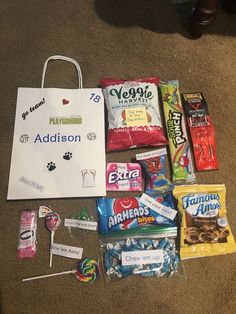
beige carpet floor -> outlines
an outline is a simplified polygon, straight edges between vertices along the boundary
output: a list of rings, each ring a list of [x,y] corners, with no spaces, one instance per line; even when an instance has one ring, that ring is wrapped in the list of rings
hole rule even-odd
[[[185,275],[180,278],[163,279],[153,278],[132,278],[106,283],[102,279],[91,285],[84,285],[78,282],[71,276],[56,277],[22,284],[21,278],[50,272],[48,265],[49,232],[45,229],[42,219],[38,223],[38,251],[37,258],[32,260],[18,260],[16,256],[19,221],[19,214],[22,209],[37,209],[41,205],[47,205],[59,210],[62,220],[73,212],[88,207],[96,217],[95,199],[62,199],[15,201],[6,201],[14,124],[17,87],[40,87],[43,62],[51,55],[60,54],[76,59],[82,68],[84,87],[96,87],[101,77],[130,78],[159,75],[162,80],[179,79],[182,92],[202,91],[208,102],[210,114],[215,126],[217,143],[217,151],[220,169],[213,172],[197,173],[198,183],[224,183],[227,188],[227,199],[228,217],[233,232],[236,237],[236,137],[235,132],[236,110],[236,15],[229,16],[219,7],[217,18],[200,39],[192,40],[188,34],[187,23],[188,5],[179,7],[166,0],[128,0],[124,1],[106,0],[53,0],[49,1],[9,0],[1,2],[0,37],[1,49],[0,54],[1,76],[0,137],[1,147],[0,186],[1,198],[0,203],[1,225],[1,314],[101,313],[188,313],[236,313],[236,254],[224,256],[184,260]],[[77,86],[76,76],[73,67],[60,63],[50,65],[45,86],[73,88]],[[97,233],[88,234],[86,238],[71,237],[65,228],[60,228],[55,235],[58,243],[78,246],[83,245],[87,256],[100,254]],[[145,148],[106,155],[108,161],[126,162],[133,158],[135,153],[145,151]],[[73,265],[74,260],[54,256],[53,271],[69,270]],[[121,195],[109,192],[109,196]]]

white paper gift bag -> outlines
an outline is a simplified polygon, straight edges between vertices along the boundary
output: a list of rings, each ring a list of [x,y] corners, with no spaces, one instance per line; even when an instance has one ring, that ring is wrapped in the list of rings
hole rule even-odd
[[[82,88],[82,76],[79,64],[73,59],[62,56],[52,56],[46,60],[43,70],[41,88],[18,88],[14,134],[8,191],[7,199],[32,199],[101,196],[106,195],[105,178],[105,136],[104,113],[104,100],[101,88]],[[78,73],[79,89],[44,88],[44,80],[48,61],[58,59],[71,62],[75,65]]]

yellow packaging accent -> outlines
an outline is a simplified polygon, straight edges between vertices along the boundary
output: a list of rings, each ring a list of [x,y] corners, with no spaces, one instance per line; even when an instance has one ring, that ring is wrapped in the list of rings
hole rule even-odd
[[[173,193],[178,202],[178,208],[181,215],[180,248],[180,255],[182,259],[226,254],[236,252],[236,244],[226,217],[227,213],[225,200],[226,194],[226,190],[225,185],[196,185],[186,185],[176,186]]]

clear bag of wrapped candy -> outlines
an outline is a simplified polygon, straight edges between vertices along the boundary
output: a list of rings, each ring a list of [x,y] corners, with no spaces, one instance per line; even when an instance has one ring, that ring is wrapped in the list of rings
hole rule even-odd
[[[182,266],[180,263],[179,253],[176,247],[176,230],[171,228],[164,228],[154,233],[150,233],[150,230],[145,230],[140,234],[124,233],[124,231],[120,237],[117,233],[112,236],[102,236],[100,239],[101,253],[102,251],[103,268],[106,278],[110,279],[121,278],[126,278],[131,276],[148,277],[170,277],[177,274],[183,274]]]
[[[92,214],[92,210],[87,208],[83,208],[77,212],[75,212],[71,215],[70,216],[65,218],[65,220],[64,224],[71,236],[77,240],[82,238],[82,235],[90,233],[92,231],[96,231],[97,229],[97,223],[94,218]]]

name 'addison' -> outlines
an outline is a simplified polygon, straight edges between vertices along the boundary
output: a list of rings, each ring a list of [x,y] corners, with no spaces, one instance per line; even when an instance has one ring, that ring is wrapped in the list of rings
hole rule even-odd
[[[34,140],[34,143],[52,143],[69,142],[80,142],[81,140],[81,136],[79,135],[62,135],[59,133],[57,133],[52,135],[48,134],[44,135],[37,134]]]

